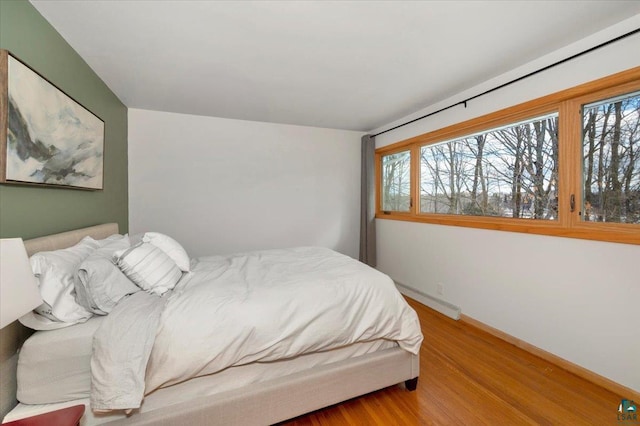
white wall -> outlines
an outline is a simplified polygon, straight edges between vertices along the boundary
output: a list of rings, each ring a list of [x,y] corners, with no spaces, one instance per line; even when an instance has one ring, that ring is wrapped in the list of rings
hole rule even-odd
[[[378,268],[406,286],[435,296],[437,283],[444,283],[444,299],[461,307],[463,313],[514,336],[640,392],[640,246],[609,243],[515,233],[384,220],[378,220]],[[378,147],[459,122],[640,65],[640,34],[622,41],[470,102],[467,108],[459,107],[375,138]],[[510,73],[382,128],[378,131],[461,100],[628,31],[640,27],[640,14],[631,19]]]
[[[129,224],[131,233],[155,230],[176,237],[193,257],[258,249],[308,245],[326,246],[357,258],[359,245],[360,133],[356,132],[215,118],[135,109],[129,109]]]

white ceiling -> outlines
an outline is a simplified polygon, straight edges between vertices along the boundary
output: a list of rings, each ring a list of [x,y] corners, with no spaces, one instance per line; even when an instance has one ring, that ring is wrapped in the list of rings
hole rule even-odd
[[[239,119],[365,131],[371,130],[446,98],[640,13],[640,1],[258,1],[30,0],[33,4],[128,107]]]

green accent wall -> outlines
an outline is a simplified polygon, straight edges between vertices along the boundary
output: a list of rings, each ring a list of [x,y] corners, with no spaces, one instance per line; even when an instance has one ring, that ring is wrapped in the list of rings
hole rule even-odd
[[[127,108],[35,8],[26,0],[0,0],[0,48],[5,49],[37,71],[99,117],[105,122],[104,190],[93,191],[0,184],[0,237],[21,237],[26,239],[44,235],[107,222],[117,222],[122,233],[128,232],[128,175],[127,152]]]

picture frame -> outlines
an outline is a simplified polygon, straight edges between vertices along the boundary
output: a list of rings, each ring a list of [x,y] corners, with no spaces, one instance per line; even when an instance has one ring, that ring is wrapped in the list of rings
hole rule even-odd
[[[60,187],[89,190],[102,190],[104,178],[104,145],[105,125],[103,120],[64,92],[40,74],[6,50],[0,48],[0,183]]]

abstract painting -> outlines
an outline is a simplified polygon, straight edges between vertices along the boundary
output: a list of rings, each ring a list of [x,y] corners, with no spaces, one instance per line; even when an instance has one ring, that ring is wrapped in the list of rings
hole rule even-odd
[[[6,51],[1,50],[0,58],[0,182],[60,186],[95,190],[103,188],[104,146],[104,122],[55,86]]]

